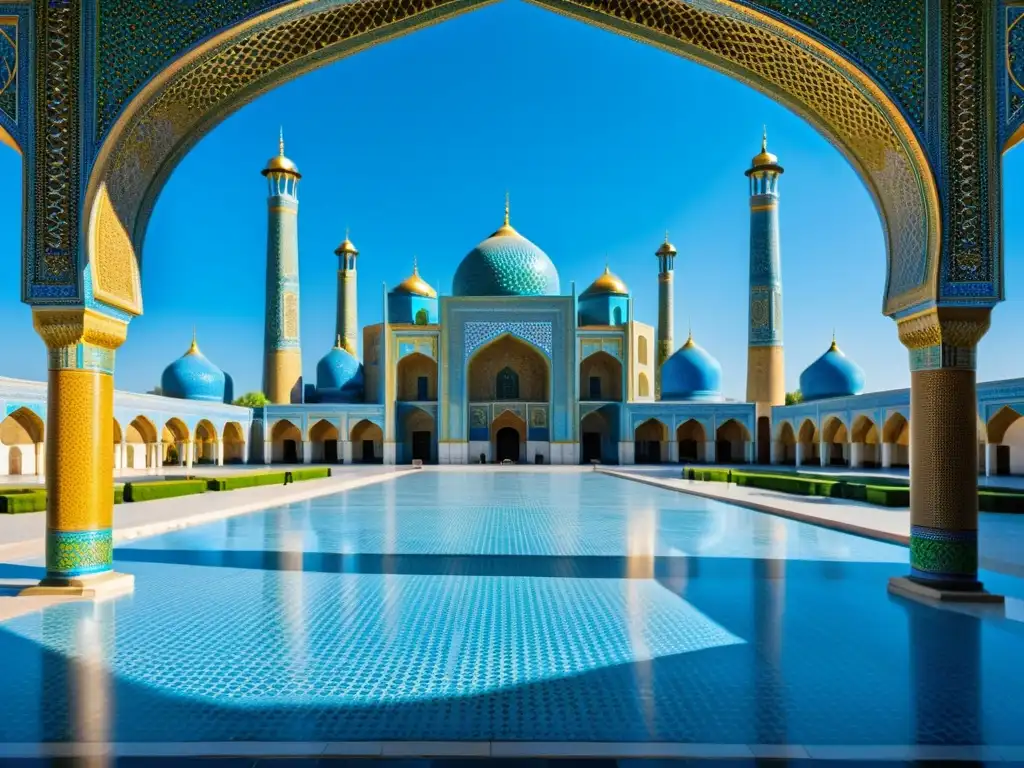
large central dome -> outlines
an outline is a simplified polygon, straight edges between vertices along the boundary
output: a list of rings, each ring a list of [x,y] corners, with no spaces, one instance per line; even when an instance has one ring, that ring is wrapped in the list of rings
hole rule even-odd
[[[526,296],[559,295],[559,278],[556,268],[548,256],[542,250],[510,226],[508,204],[506,203],[505,221],[503,226],[469,252],[457,268],[453,281],[453,295],[458,296]]]

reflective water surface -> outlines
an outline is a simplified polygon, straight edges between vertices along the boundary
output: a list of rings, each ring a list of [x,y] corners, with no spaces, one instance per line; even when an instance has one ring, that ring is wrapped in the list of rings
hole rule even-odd
[[[0,624],[0,669],[3,706],[0,741],[457,740],[683,741],[732,744],[1024,744],[1024,624],[997,612],[977,615],[933,609],[886,595],[887,578],[906,572],[906,549],[598,474],[499,472],[487,473],[421,472],[353,491],[134,542],[116,550],[117,569],[137,574],[135,595],[104,604],[68,604]],[[1020,579],[985,574],[988,585],[1024,596]],[[35,564],[0,566],[2,576],[37,576]]]

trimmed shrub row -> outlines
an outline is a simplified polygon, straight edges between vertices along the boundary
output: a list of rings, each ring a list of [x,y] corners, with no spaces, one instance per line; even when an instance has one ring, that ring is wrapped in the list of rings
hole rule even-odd
[[[843,478],[831,478],[821,475],[800,475],[789,473],[767,473],[717,468],[687,467],[683,469],[683,478],[715,482],[730,482],[743,486],[754,487],[799,495],[810,495],[855,500],[888,507],[907,507],[910,503],[910,490],[908,485],[880,478],[878,482],[858,482]],[[978,491],[979,511],[1024,514],[1024,493],[1003,489],[999,490],[983,488]]]
[[[207,479],[208,490],[213,491],[231,490],[269,485],[278,485],[315,479],[324,479],[332,476],[331,467],[317,467],[313,468],[276,472],[266,472]]]
[[[331,477],[331,469],[327,467],[313,467],[285,472],[266,472],[220,478],[158,480],[145,482],[133,482],[114,486],[114,503],[138,502],[177,497],[213,491],[220,491],[271,485],[281,485],[308,480]],[[14,514],[45,511],[47,496],[45,487],[9,487],[0,489],[0,514]]]
[[[45,487],[41,487],[19,488],[15,487],[5,488],[0,492],[0,514],[15,514],[46,511],[47,494]],[[114,487],[114,503],[119,504],[124,502],[124,487],[119,485]]]

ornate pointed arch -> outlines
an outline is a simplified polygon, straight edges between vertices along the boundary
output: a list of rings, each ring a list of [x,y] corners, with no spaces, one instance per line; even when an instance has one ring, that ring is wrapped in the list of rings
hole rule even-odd
[[[87,251],[96,296],[131,312],[141,312],[138,260],[153,203],[174,167],[205,133],[253,98],[309,70],[397,36],[486,4],[488,0],[360,0],[349,2],[291,0],[224,29],[156,71],[119,113],[99,149],[86,192]],[[888,254],[885,311],[890,314],[937,296],[940,240],[940,206],[934,175],[917,135],[891,97],[858,63],[789,23],[735,0],[533,0],[535,4],[701,62],[769,95],[808,120],[850,160],[874,198],[884,224]]]

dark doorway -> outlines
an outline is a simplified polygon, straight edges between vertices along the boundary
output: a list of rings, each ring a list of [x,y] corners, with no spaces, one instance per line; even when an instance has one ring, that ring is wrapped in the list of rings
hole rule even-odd
[[[338,445],[336,440],[325,440],[323,443],[323,450],[324,462],[329,463],[338,463]]]
[[[771,464],[771,432],[770,419],[766,416],[762,416],[757,419],[757,463],[762,464]]]
[[[996,450],[996,475],[1010,475],[1010,445],[997,445]]]
[[[728,440],[718,440],[716,443],[716,459],[717,463],[732,463],[734,460],[732,450],[732,442]]]
[[[414,431],[412,434],[412,460],[420,460],[425,463],[431,462],[431,431]]]
[[[428,377],[424,376],[420,376],[417,380],[417,401],[426,401],[429,399],[428,390]]]
[[[597,376],[591,376],[589,379],[589,397],[593,400],[601,400],[601,379]]]
[[[636,464],[657,464],[661,463],[661,445],[660,441],[635,440],[635,453],[634,460]]]
[[[843,455],[843,443],[831,443],[829,451],[829,464],[836,466],[845,466],[847,462]]]
[[[296,440],[287,439],[283,441],[283,453],[282,462],[289,464],[293,464],[298,463],[297,448]]]
[[[362,463],[377,463],[377,458],[375,454],[375,445],[373,439],[364,439],[362,442]]]
[[[513,400],[519,398],[519,375],[515,371],[507,367],[498,372],[496,379],[496,399],[501,400]]]
[[[582,436],[582,457],[583,463],[589,463],[595,460],[600,462],[602,458],[601,451],[601,433],[595,432],[584,432]]]
[[[680,462],[694,462],[698,461],[698,444],[696,440],[690,439],[679,440],[679,458]]]
[[[507,459],[517,464],[520,457],[520,438],[519,433],[516,429],[509,427],[499,429],[496,435],[496,461],[501,462]]]

